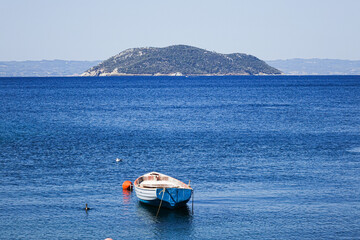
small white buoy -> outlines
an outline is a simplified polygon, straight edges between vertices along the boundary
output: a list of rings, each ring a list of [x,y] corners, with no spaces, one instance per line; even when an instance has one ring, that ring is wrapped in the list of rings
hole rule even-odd
[[[122,160],[123,159],[116,158],[116,162],[121,162]]]

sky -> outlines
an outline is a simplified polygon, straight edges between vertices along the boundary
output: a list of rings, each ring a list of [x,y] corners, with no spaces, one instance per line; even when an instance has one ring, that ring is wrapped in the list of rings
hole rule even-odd
[[[253,55],[264,60],[300,58],[320,58],[360,60],[360,0],[196,0],[47,0],[0,0],[0,61],[47,60],[59,59],[68,60],[104,60],[128,48],[141,47],[163,47],[179,44],[185,44],[221,53],[244,53]]]

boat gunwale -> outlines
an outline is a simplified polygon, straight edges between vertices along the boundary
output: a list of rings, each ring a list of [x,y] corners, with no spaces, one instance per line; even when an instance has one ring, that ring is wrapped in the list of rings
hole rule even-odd
[[[150,172],[145,174],[144,174],[137,178],[134,182],[135,189],[136,188],[147,190],[164,189],[173,188],[184,189],[188,189],[193,190],[189,185],[175,178],[161,173],[155,172]],[[140,178],[144,177],[146,175],[150,176],[153,175],[157,176],[156,175],[160,176],[167,177],[170,179],[174,180],[179,183],[179,186],[171,186],[167,187],[161,186],[155,187],[157,186],[151,187],[141,186],[141,184],[137,182],[139,182]],[[161,180],[160,181],[161,183]],[[182,185],[184,186],[181,186]]]

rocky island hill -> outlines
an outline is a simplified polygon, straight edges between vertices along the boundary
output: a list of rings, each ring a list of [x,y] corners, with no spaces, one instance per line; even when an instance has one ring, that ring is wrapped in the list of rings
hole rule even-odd
[[[268,64],[254,56],[241,53],[225,54],[218,53],[190,46],[182,45],[177,45],[161,48],[150,47],[142,48],[136,48],[128,49],[106,60],[84,72],[81,76],[110,76],[133,75],[223,75],[264,75],[281,74],[281,71],[268,65]]]

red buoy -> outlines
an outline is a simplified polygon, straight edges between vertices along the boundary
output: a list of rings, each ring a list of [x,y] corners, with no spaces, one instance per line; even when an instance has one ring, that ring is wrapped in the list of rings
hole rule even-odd
[[[125,181],[122,185],[123,190],[132,190],[132,182],[130,181]]]

